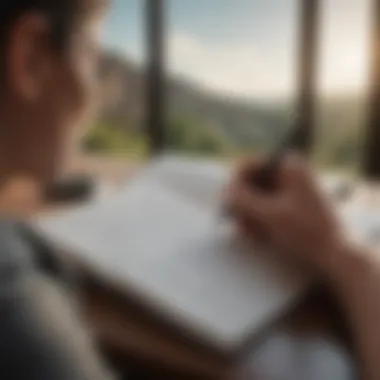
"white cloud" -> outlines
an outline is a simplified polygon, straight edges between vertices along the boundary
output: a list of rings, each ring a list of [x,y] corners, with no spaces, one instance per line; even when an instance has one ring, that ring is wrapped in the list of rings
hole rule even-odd
[[[209,89],[242,96],[268,98],[275,96],[287,96],[295,93],[296,77],[298,60],[297,47],[289,41],[289,46],[266,46],[262,51],[252,43],[217,44],[204,42],[190,35],[178,31],[169,35],[168,57],[169,71],[181,74],[198,82]],[[361,90],[366,83],[368,68],[368,36],[369,32],[368,23],[368,9],[363,8],[360,14],[352,15],[348,21],[339,16],[339,12],[333,11],[327,12],[322,22],[323,26],[320,43],[320,52],[318,61],[319,73],[318,83],[320,91],[325,94],[330,93]]]
[[[183,32],[179,23],[168,35],[168,61],[169,71],[189,78],[212,90],[241,96],[258,97],[286,96],[295,92],[295,87],[298,59],[297,43],[300,37],[296,35],[299,26],[294,24],[299,22],[294,14],[288,25],[288,13],[283,15],[286,22],[275,23],[270,19],[265,7],[266,1],[261,1],[263,7],[257,9],[268,23],[265,33],[259,28],[252,27],[252,38],[246,34],[244,41],[230,41],[219,37],[219,43],[212,42],[206,38],[213,34],[196,29],[192,32]],[[319,88],[322,93],[329,93],[361,90],[366,82],[369,68],[368,57],[369,27],[371,19],[370,4],[373,0],[323,0],[321,9],[320,52],[318,61],[319,73]],[[132,34],[126,47],[124,40],[118,37],[125,51],[138,63],[143,64],[145,59],[145,47],[140,37]],[[269,9],[273,8],[279,1],[273,0]],[[228,21],[219,25],[232,26]],[[289,7],[284,6],[284,11],[289,12]],[[205,33],[203,37],[197,37],[201,33]],[[210,30],[214,27],[211,21]],[[194,21],[194,29],[198,26]]]
[[[217,45],[204,43],[189,35],[177,31],[169,36],[168,55],[168,62],[170,71],[190,78],[199,82],[204,86],[212,90],[225,92],[232,95],[262,97],[269,97],[275,95],[288,95],[292,88],[292,62],[277,62],[269,57],[262,54],[252,45],[246,43],[242,44],[229,44]]]

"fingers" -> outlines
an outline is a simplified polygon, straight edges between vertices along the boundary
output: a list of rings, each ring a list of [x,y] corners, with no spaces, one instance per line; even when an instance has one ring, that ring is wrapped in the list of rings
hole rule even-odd
[[[284,157],[282,161],[279,165],[275,174],[277,176],[276,180],[281,188],[288,188],[293,190],[296,188],[303,188],[312,183],[312,178],[310,170],[304,159],[298,155],[294,154],[289,154]],[[260,157],[252,157],[250,158],[246,158],[238,163],[234,172],[234,177],[232,181],[233,183],[240,182],[245,182],[261,170],[265,164],[265,160]]]
[[[286,156],[283,162],[279,169],[280,180],[282,184],[282,188],[298,196],[300,193],[304,193],[309,191],[315,186],[315,182],[310,169],[305,160],[299,156],[294,154]]]
[[[273,212],[274,204],[273,197],[270,197],[249,187],[246,182],[242,181],[233,183],[230,187],[227,198],[227,203],[232,210],[238,215],[248,215],[252,218],[261,218],[269,216]]]
[[[260,247],[269,245],[270,240],[270,236],[268,230],[256,220],[248,217],[249,216],[237,216],[236,219],[237,219],[236,223],[239,233],[250,241],[254,243],[254,245]]]
[[[252,156],[254,157],[245,158],[241,160],[237,163],[234,171],[234,175],[233,182],[238,181],[246,181],[249,177],[260,169],[264,163],[263,159],[257,156]]]
[[[252,181],[247,181],[247,175],[251,176],[261,168],[265,161],[258,159],[244,160],[238,167],[233,181],[230,186],[227,196],[227,201],[235,219],[238,229],[243,236],[248,237],[250,241],[261,245],[273,247],[277,250],[296,255],[310,255],[310,250],[318,252],[326,245],[325,241],[331,239],[331,235],[336,234],[330,231],[336,228],[334,220],[330,216],[330,211],[324,202],[324,197],[311,170],[305,161],[294,155],[288,155],[275,170],[276,180],[278,184],[274,190],[266,191],[262,188],[257,187]]]
[[[302,159],[294,155],[288,155],[283,161],[275,174],[278,178],[276,179],[279,185],[278,191],[268,193],[257,191],[248,184],[247,175],[251,176],[262,167],[263,161],[256,158],[245,160],[241,163],[236,172],[235,178],[231,184],[228,192],[227,201],[231,208],[241,215],[245,213],[260,220],[260,222],[268,222],[275,217],[278,218],[298,202],[301,196],[305,196],[305,192],[310,192],[313,184],[309,169]]]

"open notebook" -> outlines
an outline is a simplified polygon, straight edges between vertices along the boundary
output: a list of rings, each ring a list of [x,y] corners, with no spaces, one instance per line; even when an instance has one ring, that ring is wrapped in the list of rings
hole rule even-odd
[[[164,157],[147,166],[137,177],[123,186],[118,192],[95,203],[53,216],[46,216],[34,221],[34,226],[51,241],[63,244],[83,259],[100,270],[104,276],[114,279],[127,288],[137,302],[149,308],[152,314],[189,333],[203,344],[224,353],[232,353],[240,348],[266,325],[283,315],[305,293],[306,282],[296,271],[277,262],[274,257],[263,252],[254,252],[237,239],[228,221],[222,220],[220,214],[221,194],[229,177],[229,169],[219,164],[192,161],[173,157]]]

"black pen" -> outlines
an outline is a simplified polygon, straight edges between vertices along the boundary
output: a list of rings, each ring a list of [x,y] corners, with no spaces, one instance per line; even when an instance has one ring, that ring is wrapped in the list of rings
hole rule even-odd
[[[271,191],[275,190],[276,184],[276,174],[285,156],[290,152],[296,150],[299,144],[299,137],[300,133],[298,127],[294,127],[288,132],[285,137],[281,139],[276,148],[263,165],[257,172],[253,173],[251,177],[247,177],[248,184],[253,187],[265,191]]]
[[[253,188],[268,192],[275,191],[276,187],[276,175],[285,155],[288,153],[297,149],[299,143],[300,131],[298,127],[293,127],[286,135],[283,139],[281,139],[276,148],[264,163],[261,169],[247,176],[247,182],[250,187]],[[223,211],[222,214],[226,216],[231,215],[231,210],[228,210],[228,204]]]

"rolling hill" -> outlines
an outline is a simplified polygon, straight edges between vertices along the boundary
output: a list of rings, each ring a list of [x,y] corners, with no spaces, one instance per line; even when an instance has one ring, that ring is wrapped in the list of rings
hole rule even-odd
[[[202,87],[183,78],[168,77],[166,81],[166,96],[168,128],[178,117],[188,121],[180,124],[192,129],[191,138],[206,131],[208,135],[242,149],[255,147],[264,149],[269,146],[273,145],[273,140],[291,123],[295,108],[291,101],[278,101],[268,104],[226,97],[206,91]],[[144,124],[145,104],[145,77],[143,68],[135,65],[125,57],[108,51],[103,57],[101,68],[102,107],[101,120],[108,125],[116,125],[127,132],[141,132]],[[351,150],[357,153],[359,132],[365,121],[363,114],[365,107],[362,96],[349,94],[344,96],[325,98],[319,100],[317,110],[318,138],[320,145],[321,155],[325,155],[324,150],[329,150],[330,160],[335,156],[335,149],[348,151],[352,155]],[[351,148],[345,150],[346,144],[350,144]]]

